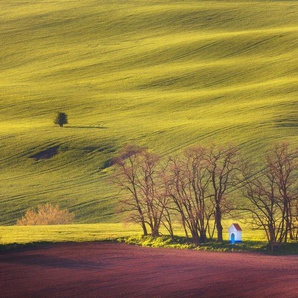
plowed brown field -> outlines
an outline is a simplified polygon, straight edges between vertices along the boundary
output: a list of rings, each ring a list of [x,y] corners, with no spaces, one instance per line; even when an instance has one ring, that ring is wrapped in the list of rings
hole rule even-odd
[[[280,257],[241,253],[216,253],[184,250],[145,248],[122,244],[104,243],[69,243],[65,244],[57,244],[11,252],[0,252],[0,297],[298,297],[298,256],[284,256]]]

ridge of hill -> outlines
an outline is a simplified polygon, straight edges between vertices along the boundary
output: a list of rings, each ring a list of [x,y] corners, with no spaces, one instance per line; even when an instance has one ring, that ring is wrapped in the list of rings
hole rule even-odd
[[[8,0],[0,2],[0,114],[0,152],[0,224],[14,224],[27,208],[42,202],[55,202],[75,213],[77,223],[110,222],[120,220],[115,210],[119,196],[118,191],[109,182],[110,169],[105,169],[106,161],[114,157],[124,143],[133,143],[148,147],[165,157],[193,144],[233,143],[241,148],[250,158],[259,159],[266,148],[276,141],[288,141],[297,146],[298,106],[298,3],[294,1],[177,1],[163,0],[147,1],[65,0],[47,0],[19,2]],[[55,115],[59,110],[68,113],[69,124],[62,129],[53,125]],[[36,161],[30,157],[51,148],[59,148],[58,154]]]

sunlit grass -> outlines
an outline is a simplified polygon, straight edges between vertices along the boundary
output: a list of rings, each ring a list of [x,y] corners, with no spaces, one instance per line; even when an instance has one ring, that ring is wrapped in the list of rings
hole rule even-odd
[[[16,246],[23,245],[37,245],[41,243],[83,242],[96,241],[113,241],[124,242],[130,244],[143,246],[185,249],[192,249],[210,251],[233,252],[269,252],[270,249],[264,236],[264,232],[260,230],[255,231],[247,224],[241,224],[243,231],[243,242],[236,245],[228,243],[228,228],[232,221],[230,220],[223,220],[224,231],[223,235],[224,243],[218,243],[214,240],[197,246],[193,245],[191,239],[186,240],[184,232],[182,228],[179,224],[174,224],[175,237],[174,241],[170,238],[166,230],[161,227],[161,236],[157,238],[153,238],[149,236],[145,237],[142,236],[142,230],[140,226],[135,224],[111,223],[89,224],[56,225],[38,226],[0,226],[0,249],[10,249]],[[276,253],[291,254],[298,254],[298,248],[297,243],[293,242],[282,245],[281,249]]]
[[[28,226],[0,226],[0,244],[8,244],[15,243],[22,244],[36,242],[61,242],[70,241],[75,242],[92,241],[111,240],[126,237],[142,237],[142,230],[140,226],[136,224],[110,223],[100,223],[96,224],[80,224],[58,225]],[[266,241],[263,231],[253,231],[249,225],[241,224],[243,231],[243,241],[259,241],[263,242]],[[176,236],[181,237],[185,236],[183,228],[177,222],[174,226],[174,232]],[[224,220],[223,223],[224,231],[223,236],[226,241],[228,240],[228,228],[233,221],[229,220]],[[166,235],[168,234],[165,228],[161,227],[161,234]]]
[[[14,243],[19,244],[23,244],[39,242],[76,242],[95,241],[112,240],[120,237],[124,237],[140,234],[140,227],[133,225],[125,226],[119,222],[114,224],[89,224],[59,225],[37,226],[1,226],[0,239],[0,244],[10,244]]]

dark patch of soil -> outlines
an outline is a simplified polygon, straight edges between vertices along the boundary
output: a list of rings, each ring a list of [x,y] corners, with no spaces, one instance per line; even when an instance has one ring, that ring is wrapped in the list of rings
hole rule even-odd
[[[237,253],[214,253],[198,251],[148,248],[110,243],[69,243],[67,244],[54,244],[21,251],[7,252],[0,252],[0,297],[251,297],[297,297],[298,289],[298,256],[267,256],[255,254]]]
[[[57,154],[58,154],[60,145],[56,145],[58,146],[51,147],[45,150],[39,152],[33,155],[29,156],[31,158],[35,159],[36,161],[44,159],[48,159],[51,158]]]

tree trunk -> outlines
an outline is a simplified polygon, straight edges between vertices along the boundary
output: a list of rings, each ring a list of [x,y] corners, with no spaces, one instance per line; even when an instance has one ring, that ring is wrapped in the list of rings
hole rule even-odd
[[[276,246],[276,242],[275,229],[272,223],[269,223],[268,226],[269,240],[269,244],[271,248],[271,252],[274,252]]]
[[[147,236],[148,234],[147,228],[145,223],[142,221],[141,224],[143,231],[143,236]]]
[[[223,242],[223,228],[221,222],[221,211],[219,206],[217,206],[216,209],[215,216],[215,220],[217,232],[217,242]]]
[[[159,236],[159,225],[157,224],[153,226],[151,230],[151,236],[154,237],[154,238]]]
[[[200,223],[199,231],[200,235],[200,242],[203,243],[207,242],[207,233],[205,225],[205,219],[202,217],[201,216]]]
[[[166,207],[165,210],[164,221],[162,221],[163,226],[166,228],[170,235],[172,240],[174,240],[174,234],[172,222],[171,217],[171,215],[168,209]]]
[[[204,230],[203,228],[200,232],[200,242],[202,243],[206,243],[207,241],[207,237],[205,228]]]
[[[193,244],[196,246],[198,246],[200,242],[200,238],[199,237],[198,232],[197,230],[193,230],[191,231],[193,242]]]

